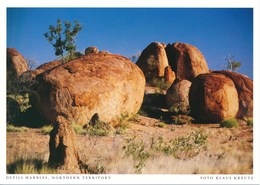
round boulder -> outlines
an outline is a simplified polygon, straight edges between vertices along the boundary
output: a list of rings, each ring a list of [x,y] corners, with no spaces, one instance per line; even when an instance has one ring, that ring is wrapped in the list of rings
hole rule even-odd
[[[14,48],[7,48],[7,70],[8,74],[12,75],[12,77],[16,77],[17,78],[19,77],[25,72],[29,69],[28,64],[25,58]]]
[[[168,61],[167,56],[165,50],[165,46],[161,43],[157,42],[153,42],[143,50],[141,54],[136,63],[140,68],[143,72],[145,76],[148,83],[154,79],[157,79],[161,77],[164,77],[165,69],[168,65]]]
[[[200,74],[207,73],[209,72],[207,64],[205,59],[202,53],[196,47],[189,44],[177,42],[176,43],[167,45],[166,50],[167,55],[169,64],[176,75],[176,79],[179,80],[186,79],[191,81],[193,78]]]
[[[207,74],[202,74],[196,77],[192,82],[189,95],[189,101],[191,110],[191,114],[198,122],[209,123],[219,122],[225,119],[235,117],[238,111],[239,107],[238,94],[235,85],[231,79],[222,74],[209,73]]]
[[[33,98],[33,103],[52,124],[60,114],[64,118],[73,120],[75,123],[83,125],[87,124],[94,114],[98,114],[101,121],[114,123],[123,115],[129,115],[136,114],[141,106],[143,100],[145,85],[145,79],[141,70],[132,62],[128,59],[119,55],[110,54],[106,55],[98,54],[88,54],[88,55],[60,65],[37,76],[36,79],[37,83],[34,87],[38,95]]]
[[[241,118],[242,119],[245,117],[253,117],[253,80],[252,80],[245,76],[238,73],[225,70],[221,70],[223,71],[215,71],[215,73],[218,73],[223,74],[231,79],[234,83],[238,93],[239,103],[239,110],[236,116],[237,118]]]
[[[169,89],[167,90],[166,97],[166,103],[169,110],[174,112],[184,114],[188,114],[190,110],[189,99],[189,94],[191,83],[190,81],[186,80],[180,80],[182,81],[177,81],[173,83]]]
[[[99,52],[97,47],[93,46],[86,48],[85,51],[85,55],[91,54],[92,53],[97,54]]]

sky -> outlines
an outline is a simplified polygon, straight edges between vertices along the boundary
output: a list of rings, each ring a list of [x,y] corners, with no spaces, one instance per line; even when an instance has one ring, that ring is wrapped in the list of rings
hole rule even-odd
[[[166,43],[164,44],[179,42],[187,43],[196,46],[203,54],[211,70],[220,70],[225,68],[226,61],[225,58],[230,54],[234,56],[234,60],[241,62],[241,66],[238,72],[253,78],[253,8],[7,8],[7,47],[12,48],[16,48],[25,58],[36,62],[36,66],[56,59],[53,48],[47,41],[43,34],[48,31],[49,25],[56,25],[57,19],[66,20],[72,22],[76,20],[82,25],[83,29],[78,35],[76,39],[77,50],[83,53],[86,48],[90,46],[96,46],[99,50],[103,50],[129,57],[143,51],[150,43],[155,41]]]

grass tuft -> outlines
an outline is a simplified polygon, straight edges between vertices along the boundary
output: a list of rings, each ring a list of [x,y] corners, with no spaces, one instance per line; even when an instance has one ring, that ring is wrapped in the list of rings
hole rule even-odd
[[[239,126],[239,125],[238,121],[234,118],[229,118],[231,119],[227,119],[223,121],[220,123],[220,127],[233,128],[238,128]]]
[[[7,132],[27,132],[28,128],[24,127],[17,127],[11,124],[7,124]]]
[[[51,125],[45,125],[47,126],[43,126],[41,129],[41,132],[42,134],[47,135],[50,133],[53,128],[53,126]]]
[[[246,118],[247,126],[249,126],[253,127],[253,118],[251,116],[250,118]]]
[[[8,165],[7,166],[7,173],[10,174],[56,174],[57,172],[55,169],[49,168],[47,164],[42,161],[44,160],[34,159],[27,159],[21,158]]]

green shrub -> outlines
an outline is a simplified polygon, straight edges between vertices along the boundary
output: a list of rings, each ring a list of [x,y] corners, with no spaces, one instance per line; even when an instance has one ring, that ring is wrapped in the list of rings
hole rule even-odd
[[[164,153],[166,155],[170,155],[178,159],[182,158],[184,159],[188,159],[194,157],[199,154],[199,152],[205,149],[205,145],[207,141],[208,135],[203,133],[200,129],[199,131],[191,132],[189,135],[185,136],[181,136],[177,138],[173,139],[169,141],[166,140],[162,137],[158,137],[156,140],[155,138],[151,138],[151,143],[150,148],[155,151]]]
[[[166,124],[162,122],[160,122],[156,125],[161,128],[162,128],[166,126]]]
[[[230,118],[230,119],[223,120],[220,124],[220,127],[233,128],[238,128],[239,126],[239,125],[238,121],[234,118]]]
[[[247,126],[249,126],[253,127],[253,118],[251,116],[250,118],[246,118]]]
[[[101,124],[97,124],[93,126],[89,126],[87,129],[87,134],[94,136],[105,136],[109,135],[112,130],[112,127],[107,123],[103,123]]]
[[[205,134],[202,130],[198,130],[193,132],[186,136],[182,136],[169,140],[162,137],[155,138],[153,137],[150,138],[150,143],[145,143],[142,139],[138,139],[135,137],[127,139],[127,143],[123,146],[123,150],[126,157],[131,157],[134,161],[134,168],[136,173],[142,173],[142,170],[145,166],[147,160],[151,157],[155,157],[162,154],[173,157],[179,159],[189,159],[198,155],[201,151],[205,151],[207,147],[206,146],[207,141],[208,137],[208,134]]]
[[[183,115],[176,115],[178,116],[174,116],[170,117],[172,118],[172,124],[179,125],[187,124],[191,124],[194,120],[192,117]]]
[[[41,133],[45,135],[48,135],[51,131],[53,128],[53,126],[51,125],[46,125],[41,128]]]
[[[74,123],[73,122],[72,126],[76,134],[82,135],[86,135],[87,134],[87,130],[82,127],[84,126]]]
[[[127,140],[127,143],[124,147],[123,145],[123,149],[125,152],[125,156],[128,157],[133,157],[131,158],[135,161],[134,165],[135,171],[137,173],[142,173],[142,170],[145,166],[147,160],[150,156],[150,155],[144,144],[143,140],[139,141],[134,140],[136,139],[135,137]]]
[[[11,124],[7,124],[7,132],[27,132],[28,128],[24,127],[17,127]]]
[[[171,84],[170,84],[167,82],[166,82],[164,78],[153,78],[150,84],[151,85],[159,88],[160,92],[164,91],[162,90],[167,90]]]
[[[115,130],[115,134],[121,135],[125,133],[126,129],[130,127],[129,126],[127,123],[121,123],[115,127],[116,131]]]
[[[12,174],[56,174],[57,172],[56,170],[48,167],[48,165],[41,160],[37,159],[26,159],[22,158],[16,161],[11,164],[7,165],[7,173]]]

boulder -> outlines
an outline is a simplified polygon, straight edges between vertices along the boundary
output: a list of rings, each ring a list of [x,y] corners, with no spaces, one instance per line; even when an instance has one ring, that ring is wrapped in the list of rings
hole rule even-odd
[[[56,60],[46,63],[43,64],[39,66],[33,71],[33,75],[36,76],[48,70],[50,70],[62,64],[62,61],[60,60]]]
[[[99,52],[97,47],[93,46],[86,48],[85,51],[85,55],[92,54],[92,53],[97,54]]]
[[[33,89],[37,92],[37,96],[32,97],[32,103],[51,123],[55,122],[57,116],[61,115],[67,119],[70,119],[79,124],[84,125],[88,123],[94,114],[98,113],[101,120],[105,122],[115,123],[123,115],[129,115],[136,114],[141,106],[143,100],[145,85],[145,79],[143,73],[135,64],[128,59],[119,55],[111,54],[104,55],[100,54],[90,54],[79,59],[76,59],[58,66],[41,74],[36,77],[36,83]]]
[[[174,82],[175,78],[175,74],[172,70],[170,66],[166,66],[168,67],[165,67],[164,78],[167,83],[172,84]]]
[[[11,72],[12,77],[16,77],[17,78],[19,77],[25,72],[29,69],[28,64],[25,58],[14,48],[7,48],[7,71],[10,75]]]
[[[173,83],[169,89],[167,90],[166,97],[166,103],[169,110],[174,112],[184,114],[188,114],[190,110],[189,99],[189,94],[191,83],[190,81],[186,80],[180,80],[182,81],[177,81]]]
[[[145,76],[148,83],[150,83],[153,79],[157,79],[161,77],[164,77],[165,71],[165,69],[168,65],[168,61],[167,56],[165,51],[165,47],[162,43],[156,42],[154,42],[152,43],[144,49],[137,61],[136,63],[140,68],[143,72]]]
[[[191,114],[198,122],[209,123],[219,122],[225,119],[235,117],[239,109],[238,94],[235,85],[231,79],[222,74],[212,73],[204,74],[199,75],[193,80],[190,88],[189,99],[190,106],[191,110]]]
[[[239,110],[236,116],[237,118],[241,118],[242,119],[245,117],[253,117],[253,80],[252,80],[245,76],[235,72],[231,72],[226,70],[221,70],[223,71],[215,71],[215,73],[218,73],[223,74],[228,77],[234,82],[236,89],[238,93],[239,103]]]
[[[167,55],[169,64],[176,75],[176,79],[179,80],[185,79],[190,81],[195,77],[200,74],[207,73],[209,72],[207,64],[205,59],[203,55],[196,47],[189,44],[182,43],[178,42],[175,42],[177,43],[167,45],[166,50]]]

